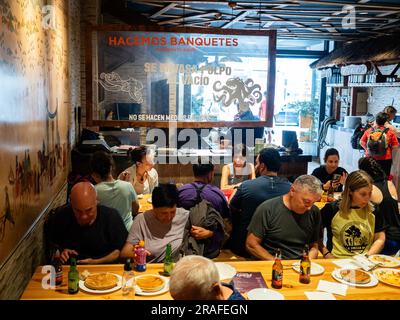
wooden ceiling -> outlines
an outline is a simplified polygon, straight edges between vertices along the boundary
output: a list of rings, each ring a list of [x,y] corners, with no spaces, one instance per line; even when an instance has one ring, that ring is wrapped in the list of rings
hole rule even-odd
[[[182,0],[170,1],[153,0],[147,1],[121,0],[103,0],[103,13],[111,15],[129,24],[134,24],[139,21],[153,25],[168,26],[242,29],[249,30],[277,30],[278,38],[305,39],[318,39],[342,41],[374,37],[400,31],[400,0],[373,1],[369,0],[348,0],[344,1],[328,0],[311,0],[229,1],[204,1],[198,0],[186,1]],[[349,20],[353,12],[355,20]]]

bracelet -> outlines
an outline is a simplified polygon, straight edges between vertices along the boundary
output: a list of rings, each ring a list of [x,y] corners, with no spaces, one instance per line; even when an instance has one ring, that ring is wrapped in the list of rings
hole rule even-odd
[[[326,258],[324,257],[332,252],[328,251],[324,254],[323,255],[324,258]]]

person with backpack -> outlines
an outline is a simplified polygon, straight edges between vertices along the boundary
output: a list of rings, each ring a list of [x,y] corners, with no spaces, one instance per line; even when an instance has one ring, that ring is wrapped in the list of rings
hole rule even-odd
[[[214,164],[193,164],[194,182],[186,184],[179,189],[179,195],[178,206],[190,211],[188,224],[186,226],[182,248],[183,254],[200,254],[209,258],[213,258],[219,255],[220,250],[228,236],[228,232],[226,226],[230,226],[230,214],[227,201],[225,196],[219,188],[211,184],[214,176]]]
[[[361,146],[364,148],[367,157],[370,156],[376,160],[382,168],[388,177],[390,174],[392,163],[392,150],[398,147],[399,143],[395,134],[390,128],[385,128],[385,124],[389,118],[386,113],[381,112],[376,115],[375,123],[373,127],[365,131],[360,141]]]

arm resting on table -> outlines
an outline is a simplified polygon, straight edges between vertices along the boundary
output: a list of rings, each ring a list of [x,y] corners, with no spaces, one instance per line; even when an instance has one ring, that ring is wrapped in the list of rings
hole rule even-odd
[[[253,233],[249,232],[246,241],[246,248],[249,253],[254,256],[261,260],[274,260],[274,256],[272,255],[265,249],[261,246],[262,239],[256,236]]]
[[[369,255],[376,254],[380,253],[382,250],[384,246],[385,242],[385,233],[386,232],[382,231],[374,234],[374,241],[372,245],[367,254]]]

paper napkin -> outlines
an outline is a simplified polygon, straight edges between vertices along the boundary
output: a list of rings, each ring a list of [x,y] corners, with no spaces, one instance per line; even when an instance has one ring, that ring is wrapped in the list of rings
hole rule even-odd
[[[320,280],[318,284],[317,290],[339,295],[346,296],[348,286],[344,284],[339,284],[339,283],[322,280]]]
[[[308,299],[311,300],[336,300],[335,296],[332,293],[326,292],[312,291],[314,292],[304,292]]]

